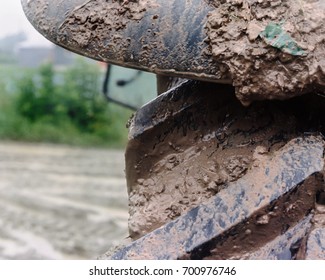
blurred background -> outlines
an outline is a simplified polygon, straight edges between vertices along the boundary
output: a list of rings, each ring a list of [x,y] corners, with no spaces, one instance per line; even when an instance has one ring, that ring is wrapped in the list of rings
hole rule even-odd
[[[127,237],[127,197],[124,173],[124,151],[127,140],[127,132],[126,123],[136,109],[156,96],[156,83],[154,75],[133,70],[112,66],[107,84],[108,99],[102,92],[106,73],[107,65],[73,54],[52,44],[37,33],[24,16],[19,0],[0,0],[0,189],[0,259],[95,259],[113,246],[119,245]],[[115,100],[128,106],[120,106],[111,100]]]

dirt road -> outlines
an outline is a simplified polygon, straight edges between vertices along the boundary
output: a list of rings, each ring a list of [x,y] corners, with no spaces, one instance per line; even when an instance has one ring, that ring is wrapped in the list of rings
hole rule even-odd
[[[113,151],[101,149],[83,149],[60,146],[30,144],[8,143],[0,142],[0,259],[94,259],[127,237],[127,198],[124,174],[124,151]]]

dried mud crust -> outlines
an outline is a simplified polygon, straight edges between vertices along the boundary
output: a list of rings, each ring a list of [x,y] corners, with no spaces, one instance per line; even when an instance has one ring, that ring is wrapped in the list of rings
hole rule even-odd
[[[211,1],[217,8],[209,14],[206,29],[208,34],[209,52],[214,58],[216,62],[227,66],[231,74],[238,99],[244,104],[248,104],[257,99],[285,99],[319,89],[324,93],[325,87],[325,60],[324,56],[325,50],[325,4],[323,0],[317,1],[297,0],[280,0],[276,1],[264,0],[240,0],[218,1]]]
[[[150,4],[150,0],[113,0],[108,2],[104,0],[89,0],[82,5],[75,8],[64,22],[60,26],[57,39],[59,43],[65,44],[72,48],[83,49],[83,54],[92,57],[94,53],[99,59],[102,55],[102,61],[107,54],[101,54],[103,51],[108,52],[110,48],[112,53],[108,56],[113,60],[120,61],[124,61],[124,53],[130,44],[131,38],[123,38],[119,34],[119,30],[123,30],[128,25],[141,20]]]
[[[180,1],[170,0],[165,3],[159,0],[119,1],[114,0],[106,1],[102,0],[96,1],[91,0],[82,5],[75,7],[66,17],[64,21],[57,30],[50,32],[52,39],[60,45],[65,46],[71,50],[93,58],[126,67],[136,68],[159,74],[172,75],[202,79],[216,79],[229,82],[229,73],[223,73],[210,57],[203,55],[205,45],[203,27],[206,21],[206,15],[212,6],[196,4],[201,0]],[[188,24],[188,17],[195,23],[194,27]]]
[[[152,130],[144,133],[136,139],[131,139],[128,146],[126,158],[128,186],[129,190],[129,210],[130,214],[129,227],[131,238],[136,239],[176,218],[215,195],[229,184],[248,174],[254,174],[255,168],[270,160],[274,152],[278,150],[297,134],[301,127],[306,126],[305,113],[301,111],[301,106],[278,103],[260,103],[245,109],[235,100],[220,107],[216,101],[221,95],[214,92],[203,103],[194,105],[186,104],[189,110],[181,116],[176,116],[172,123],[157,124]],[[153,123],[161,117],[158,111]],[[228,91],[225,95],[232,95]],[[260,223],[265,222],[261,218]]]

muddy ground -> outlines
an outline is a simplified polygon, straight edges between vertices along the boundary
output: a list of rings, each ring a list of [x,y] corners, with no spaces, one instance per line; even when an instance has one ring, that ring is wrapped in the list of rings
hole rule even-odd
[[[94,259],[128,236],[127,229],[127,196],[124,175],[124,152],[99,149],[81,149],[62,146],[10,143],[0,143],[0,259]]]

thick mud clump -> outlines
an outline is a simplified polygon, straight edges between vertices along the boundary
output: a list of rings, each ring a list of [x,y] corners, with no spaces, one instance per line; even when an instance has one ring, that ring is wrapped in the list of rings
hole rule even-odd
[[[238,99],[244,104],[249,104],[252,100],[271,99],[285,99],[322,88],[324,92],[325,84],[325,60],[324,56],[325,50],[325,6],[324,1],[307,1],[281,0],[277,1],[263,0],[230,0],[228,1],[213,1],[216,9],[209,14],[206,28],[208,35],[209,51],[217,63],[227,66],[232,77]]]

